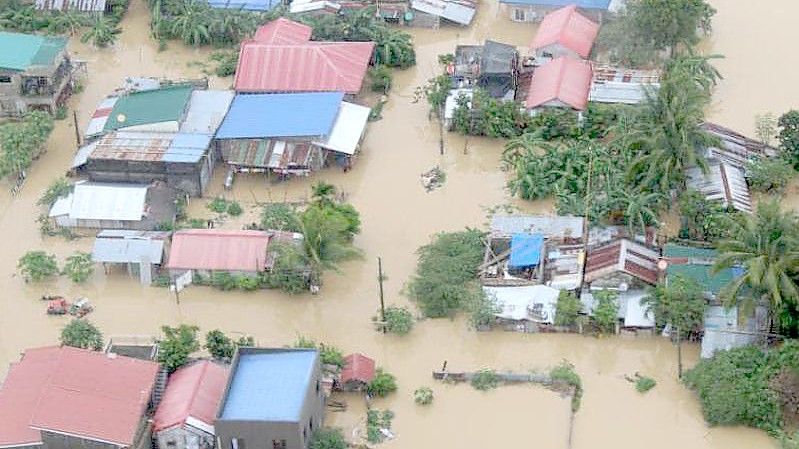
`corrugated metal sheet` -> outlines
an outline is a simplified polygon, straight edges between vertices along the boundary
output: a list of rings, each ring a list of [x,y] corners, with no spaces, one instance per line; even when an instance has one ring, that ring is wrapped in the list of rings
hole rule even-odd
[[[27,34],[0,31],[0,49],[5,50],[0,52],[0,68],[18,71],[23,71],[32,66],[47,66],[54,64],[54,58],[66,47],[67,39],[60,37],[50,37]]]
[[[500,0],[500,3],[520,5],[524,5],[550,7],[564,7],[573,4],[582,9],[592,9],[607,10],[612,0]]]
[[[310,144],[306,143],[289,142],[278,140],[263,140],[238,139],[223,141],[221,145],[223,157],[228,164],[240,167],[261,168],[266,168],[277,170],[308,169],[311,152]]]
[[[36,9],[43,10],[71,11],[88,12],[104,12],[106,8],[106,0],[35,0]]]
[[[738,210],[748,213],[752,213],[752,203],[747,183],[742,169],[722,162],[708,161],[708,173],[703,173],[700,168],[696,167],[686,170],[688,187],[700,191],[708,200],[721,202],[726,207],[730,206]]]
[[[705,122],[702,126],[703,129],[721,140],[721,148],[710,147],[707,152],[707,157],[717,159],[731,165],[744,169],[748,161],[760,157],[775,157],[778,153],[777,149],[745,136],[730,129],[714,123]]]
[[[215,416],[224,393],[228,375],[228,367],[208,360],[202,360],[192,364],[182,367],[169,376],[169,382],[153,418],[153,432],[159,432],[166,429],[184,425],[189,418],[193,418],[212,428],[215,421]]]
[[[117,129],[164,122],[180,122],[185,114],[193,88],[189,85],[178,84],[157,89],[131,92],[118,97],[104,127],[104,131],[111,131]]]
[[[456,2],[444,0],[411,0],[410,5],[412,9],[425,13],[437,16],[455,23],[462,25],[469,25],[473,19],[476,12],[474,7]]]
[[[585,59],[589,56],[593,45],[599,31],[599,25],[595,23],[577,11],[577,6],[573,4],[547,14],[539,26],[531,46],[534,51],[554,44],[559,44]]]
[[[169,269],[185,269],[260,272],[267,268],[267,248],[272,236],[272,232],[262,231],[234,231],[194,229],[174,232],[171,244],[168,265]]]
[[[351,381],[357,381],[367,383],[371,381],[375,375],[376,369],[374,360],[361,354],[351,354],[344,357],[345,365],[341,373],[341,383],[347,383]]]
[[[495,315],[500,318],[517,321],[526,320],[549,324],[554,324],[556,305],[560,291],[551,287],[542,285],[535,285],[531,286],[505,287],[482,287],[488,297],[495,300],[500,309]]]
[[[547,238],[564,239],[562,238],[582,239],[584,221],[584,217],[564,216],[550,216],[496,215],[492,217],[491,226],[491,233],[496,236],[506,236],[510,237],[512,234],[521,233],[542,234]]]
[[[316,141],[313,143],[329,150],[349,155],[353,155],[356,151],[366,127],[371,110],[366,107],[346,102],[342,102],[341,107],[334,123],[332,130],[325,140],[321,141]]]
[[[61,215],[68,215],[71,220],[104,220],[137,221],[141,220],[145,212],[146,199],[148,187],[140,185],[93,183],[82,181],[75,184],[73,192],[68,197],[60,199],[51,209],[49,216],[53,217]]]
[[[568,57],[559,57],[537,68],[533,73],[525,102],[525,106],[530,109],[545,105],[551,102],[560,102],[576,110],[583,110],[587,105],[592,76],[591,64]]]
[[[296,14],[319,11],[334,14],[341,10],[341,5],[337,3],[322,0],[318,1],[307,1],[293,0],[290,5],[289,13]]]
[[[94,262],[107,263],[136,263],[145,262],[155,264],[160,264],[163,258],[164,240],[159,239],[102,237],[98,236],[95,240],[92,252],[92,259]]]
[[[224,119],[236,93],[230,90],[195,90],[192,93],[185,119],[180,127],[180,131],[186,133],[193,133],[214,134]]]
[[[355,94],[360,91],[374,48],[374,42],[315,42],[301,41],[302,38],[310,36],[302,25],[298,26],[286,24],[285,18],[283,23],[276,25],[272,22],[256,32],[256,39],[242,41],[234,83],[236,92],[262,93],[267,92],[307,92],[340,91]]]
[[[235,139],[285,137],[327,136],[331,130],[342,102],[344,94],[340,92],[321,92],[317,93],[236,95],[226,116],[216,134],[216,139]]]
[[[74,169],[81,167],[86,164],[90,155],[97,145],[97,141],[95,141],[78,149],[72,161],[71,168]]]
[[[85,133],[86,138],[94,137],[103,133],[106,123],[119,97],[114,96],[112,97],[108,97],[102,100],[91,117]]]
[[[116,160],[177,162],[193,163],[198,162],[206,153],[209,147],[211,139],[210,135],[202,134],[150,132],[118,131],[104,136],[94,143],[94,148],[88,156],[88,160]]]
[[[515,67],[518,57],[518,53],[515,46],[490,40],[486,40],[482,47],[482,51],[480,57],[480,74],[510,74],[514,73]]]
[[[593,249],[589,249],[586,259],[584,282],[589,283],[616,272],[623,272],[650,284],[656,284],[658,277],[657,263],[660,257],[657,252],[638,243],[625,239],[621,239]]]
[[[213,8],[220,9],[229,9],[249,11],[270,11],[282,3],[280,0],[248,0],[244,1],[238,0],[208,0],[208,5]]]
[[[277,45],[298,45],[309,42],[313,31],[310,26],[281,17],[258,28],[255,33],[253,39],[258,42]]]

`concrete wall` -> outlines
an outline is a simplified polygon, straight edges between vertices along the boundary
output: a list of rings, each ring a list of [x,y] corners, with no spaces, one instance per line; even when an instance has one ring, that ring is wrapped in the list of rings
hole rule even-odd
[[[214,435],[200,430],[188,425],[180,427],[175,427],[158,432],[156,435],[157,444],[159,449],[214,449],[215,439]]]
[[[212,175],[212,165],[205,156],[201,161],[195,164],[183,163],[166,163],[158,161],[93,160],[88,160],[86,167],[86,171],[91,181],[102,182],[124,182],[149,184],[155,181],[164,181],[168,187],[174,188],[196,197],[201,196]]]
[[[71,89],[72,83],[71,74],[72,68],[68,53],[64,51],[55,58],[53,66],[42,67],[20,72],[5,70],[0,70],[0,77],[10,77],[10,83],[0,83],[0,116],[16,116],[21,115],[32,109],[45,109],[53,114],[60,103],[64,102]],[[40,77],[48,79],[46,89],[53,92],[39,95],[22,95],[25,77]],[[62,77],[56,78],[60,66],[67,73]]]
[[[521,5],[505,4],[504,7],[508,10],[510,19],[519,22],[540,22],[546,14],[561,7],[556,7],[541,5]],[[602,21],[605,11],[597,9],[584,9],[580,8],[579,11],[587,17],[598,22]]]

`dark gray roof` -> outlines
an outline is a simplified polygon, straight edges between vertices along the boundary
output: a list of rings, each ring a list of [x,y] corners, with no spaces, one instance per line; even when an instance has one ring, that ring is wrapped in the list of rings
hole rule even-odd
[[[481,74],[500,74],[511,73],[516,60],[517,51],[514,46],[489,40],[486,41],[483,47],[483,52],[481,60]]]

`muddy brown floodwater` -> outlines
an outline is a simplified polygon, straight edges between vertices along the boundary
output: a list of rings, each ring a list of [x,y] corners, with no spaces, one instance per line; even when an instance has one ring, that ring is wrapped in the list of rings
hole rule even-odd
[[[84,285],[76,286],[65,280],[27,286],[15,273],[16,259],[29,249],[46,249],[63,258],[76,249],[89,250],[91,238],[68,242],[58,238],[41,238],[34,220],[40,211],[34,203],[49,182],[64,172],[76,147],[70,122],[59,122],[44,156],[34,164],[20,196],[11,198],[5,189],[0,195],[0,233],[3,237],[0,275],[0,366],[17,359],[22,348],[55,343],[66,318],[46,316],[39,295],[52,292],[89,296],[97,308],[90,317],[107,335],[157,335],[161,324],[192,323],[206,331],[217,327],[227,332],[252,334],[261,345],[287,345],[300,334],[371,355],[398,377],[400,391],[375,405],[394,410],[396,439],[384,445],[393,448],[457,447],[462,448],[507,447],[532,444],[549,449],[568,447],[569,400],[536,386],[514,386],[483,393],[464,386],[433,384],[430,373],[446,359],[453,370],[487,367],[520,371],[551,366],[566,358],[573,363],[584,381],[585,395],[575,422],[573,448],[581,449],[629,447],[719,449],[740,449],[777,447],[764,433],[744,428],[707,428],[695,397],[676,381],[675,350],[661,338],[589,338],[573,335],[528,335],[501,332],[474,333],[463,320],[426,320],[405,338],[377,334],[369,322],[377,307],[376,256],[382,256],[388,277],[386,288],[388,303],[407,303],[400,290],[415,266],[415,250],[437,232],[484,225],[489,207],[508,203],[526,211],[551,212],[551,203],[523,204],[511,199],[505,190],[506,175],[499,170],[501,142],[446,136],[446,155],[438,155],[438,127],[427,119],[427,105],[412,102],[414,89],[437,72],[436,55],[453,51],[458,43],[478,43],[488,37],[525,47],[536,31],[533,25],[511,23],[494,0],[484,1],[475,24],[468,29],[412,30],[418,51],[419,66],[397,74],[383,120],[370,124],[362,155],[350,173],[328,170],[306,179],[271,185],[264,177],[240,177],[227,195],[247,205],[247,216],[256,217],[255,201],[304,198],[312,181],[325,180],[340,187],[362,214],[363,232],[355,240],[365,257],[342,265],[339,273],[326,274],[321,295],[290,297],[271,291],[248,294],[220,292],[195,286],[183,292],[180,304],[164,289],[144,288],[121,272],[97,273]],[[791,50],[798,33],[792,23],[799,7],[793,0],[770,0],[768,8],[737,0],[713,0],[719,11],[707,49],[728,55],[719,65],[725,76],[711,114],[714,120],[750,132],[755,112],[781,111],[795,104],[799,93],[792,86],[792,72],[799,56]],[[70,100],[83,127],[97,102],[127,76],[199,77],[202,68],[191,62],[206,60],[209,52],[172,43],[160,54],[149,37],[148,16],[143,0],[133,0],[116,47],[97,51],[72,40],[70,48],[76,58],[88,61],[89,78],[84,91]],[[363,418],[363,405],[354,397],[346,397],[351,407],[346,413],[329,413],[328,422],[351,431]],[[424,193],[418,175],[437,164],[447,172],[447,183],[437,191]],[[659,385],[645,396],[639,395],[623,376],[638,371],[654,377]],[[434,405],[424,408],[414,405],[411,391],[425,384],[435,388]],[[223,193],[221,169],[208,196]],[[201,200],[189,207],[193,216],[207,215]],[[213,88],[229,88],[230,79],[212,79]],[[689,366],[697,359],[697,347],[686,350]]]

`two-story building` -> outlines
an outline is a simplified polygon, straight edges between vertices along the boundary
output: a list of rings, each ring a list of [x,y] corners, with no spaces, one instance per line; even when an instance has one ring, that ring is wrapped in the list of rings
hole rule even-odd
[[[44,110],[54,114],[58,107],[64,104],[72,89],[73,64],[66,50],[67,38],[32,35],[7,32],[0,32],[0,94],[0,116],[20,116],[31,110]]]

